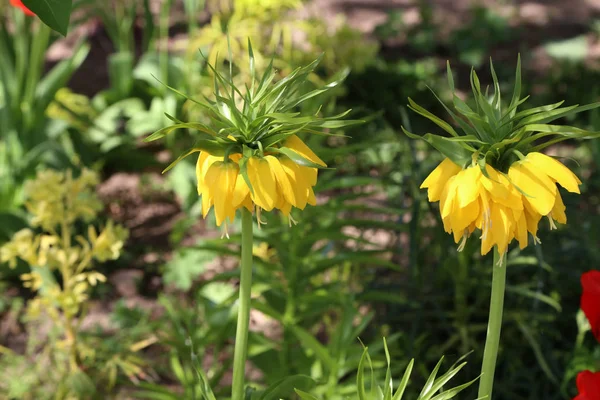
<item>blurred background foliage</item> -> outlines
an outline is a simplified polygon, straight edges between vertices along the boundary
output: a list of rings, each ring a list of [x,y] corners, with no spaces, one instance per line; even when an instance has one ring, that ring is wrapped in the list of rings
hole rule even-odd
[[[25,183],[43,169],[71,170],[76,177],[89,167],[102,177],[96,191],[104,210],[94,218],[103,226],[108,218],[126,227],[130,233],[119,258],[94,267],[108,282],[90,288],[77,317],[77,331],[86,347],[78,373],[57,370],[55,379],[42,379],[49,367],[69,358],[68,349],[47,351],[46,338],[58,335],[48,315],[26,315],[27,306],[34,298],[18,276],[40,267],[21,263],[14,270],[2,264],[0,302],[0,397],[12,399],[75,398],[208,399],[205,389],[208,382],[219,399],[228,394],[235,325],[238,252],[235,225],[230,240],[221,240],[211,217],[203,222],[195,184],[195,161],[187,158],[164,177],[159,174],[171,158],[193,142],[193,132],[175,132],[163,143],[142,144],[141,138],[171,122],[165,112],[177,119],[207,121],[201,110],[166,88],[165,84],[193,96],[211,96],[213,80],[206,59],[228,70],[230,53],[235,82],[247,80],[247,37],[251,38],[259,72],[272,58],[280,77],[324,52],[324,58],[310,84],[322,85],[351,70],[342,87],[303,106],[303,111],[331,115],[353,107],[352,118],[364,118],[367,123],[344,131],[345,137],[310,136],[310,145],[333,170],[322,171],[317,188],[319,205],[294,216],[299,225],[290,228],[279,214],[268,214],[256,240],[248,376],[257,392],[289,375],[308,376],[317,381],[314,387],[295,386],[325,400],[344,399],[356,392],[356,374],[367,344],[376,380],[383,381],[387,366],[382,336],[386,336],[393,377],[400,377],[411,359],[416,358],[406,398],[415,398],[443,353],[450,364],[469,354],[456,379],[466,382],[478,376],[486,327],[491,277],[490,258],[481,257],[475,239],[459,254],[419,185],[440,159],[425,143],[409,140],[399,131],[402,124],[416,133],[436,129],[428,121],[405,111],[408,96],[437,115],[445,115],[429,88],[446,100],[445,65],[448,59],[456,71],[456,88],[466,90],[471,66],[486,80],[489,56],[504,87],[511,87],[518,52],[523,60],[525,89],[534,105],[565,101],[567,105],[596,102],[600,89],[598,1],[527,3],[516,1],[369,1],[147,0],[125,1],[75,0],[69,35],[65,40],[1,0],[0,17],[0,246],[30,224],[25,205]],[[495,399],[570,399],[575,375],[581,368],[600,368],[600,355],[578,314],[581,272],[598,267],[600,259],[600,141],[584,143],[567,142],[549,150],[570,164],[584,182],[581,196],[565,195],[569,224],[552,233],[541,231],[542,245],[508,253],[508,287]],[[568,124],[600,131],[600,111],[580,114]],[[50,273],[48,282],[61,282],[61,275]],[[85,232],[86,226],[74,224],[73,233]],[[476,398],[467,388],[465,398]]]

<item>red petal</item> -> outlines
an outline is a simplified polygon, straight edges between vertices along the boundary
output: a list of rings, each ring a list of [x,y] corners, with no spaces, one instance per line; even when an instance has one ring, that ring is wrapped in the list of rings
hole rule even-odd
[[[593,333],[597,340],[600,341],[600,271],[594,270],[582,274],[581,278],[581,282],[583,289],[583,293],[581,297],[581,308],[588,319]]]
[[[594,373],[588,370],[578,373],[576,381],[579,394],[574,400],[600,400],[600,372]]]
[[[10,0],[10,4],[15,7],[20,8],[26,15],[31,16],[35,16],[35,14],[22,3],[22,0]]]

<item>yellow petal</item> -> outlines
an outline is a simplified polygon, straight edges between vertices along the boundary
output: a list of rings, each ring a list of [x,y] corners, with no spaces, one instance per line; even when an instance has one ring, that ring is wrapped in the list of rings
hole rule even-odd
[[[203,217],[205,218],[213,204],[213,198],[209,188],[205,182],[205,177],[209,167],[215,162],[219,159],[216,157],[212,156],[206,152],[200,152],[196,165],[197,187],[198,194],[201,196]]]
[[[579,185],[582,183],[575,174],[567,167],[555,159],[544,154],[536,152],[533,152],[526,155],[526,160],[533,164],[538,171],[547,175],[570,192],[580,193]]]
[[[220,161],[214,163],[209,167],[205,177],[205,183],[210,189],[213,199],[217,226],[220,226],[227,217],[233,218],[235,212],[235,208],[232,203],[232,198],[236,183],[237,177],[239,173],[239,169],[238,165],[232,162],[223,163]]]
[[[326,167],[326,164],[296,135],[292,135],[285,140],[283,144],[284,147],[287,147],[303,157],[316,164]]]
[[[509,176],[513,184],[526,194],[523,197],[525,202],[529,203],[540,215],[547,215],[553,208],[557,189],[555,183],[546,175],[537,171],[531,171],[531,163],[516,162],[509,169]]]
[[[495,201],[500,202],[497,200],[505,199],[509,196],[508,181],[505,176],[504,176],[492,167],[486,164],[486,173],[488,174],[489,178],[485,176],[482,176],[481,181],[482,184],[489,193],[491,198]]]
[[[459,207],[464,207],[473,202],[478,198],[480,189],[480,176],[482,176],[481,172],[478,166],[473,167],[460,171],[456,176],[457,184],[457,191],[456,195],[457,201]]]
[[[446,216],[448,217],[442,218],[442,219],[444,230],[447,233],[451,233],[452,231],[451,219],[450,216]]]
[[[254,208],[254,204],[253,203],[250,195],[248,195],[244,200],[241,205],[247,209],[248,211],[252,212]]]
[[[312,185],[310,186],[315,186],[317,183],[318,169],[316,168],[307,167],[303,166],[300,166],[300,170],[302,171],[303,176],[305,176],[308,184]]]
[[[524,214],[526,219],[527,229],[534,237],[537,237],[537,231],[539,222],[542,216],[536,211],[527,203],[525,203],[525,210]]]
[[[506,207],[497,203],[492,203],[491,208],[491,225],[490,230],[492,234],[493,240],[497,245],[499,253],[502,254],[506,252],[508,245],[512,239],[513,227],[515,223],[512,218],[512,212]]]
[[[280,201],[277,207],[285,217],[289,216],[291,211],[292,205],[288,202],[282,197],[281,196]]]
[[[566,224],[567,220],[566,213],[565,214],[566,207],[563,202],[562,198],[559,192],[557,190],[556,200],[553,208],[551,212],[551,217],[558,222],[562,224]]]
[[[315,195],[312,187],[310,187],[306,190],[308,191],[307,198],[307,203],[313,206],[315,206],[317,205],[316,201],[316,197]]]
[[[472,202],[464,207],[458,207],[455,201],[455,208],[451,215],[452,229],[462,235],[465,229],[467,229],[470,225],[476,221],[480,214],[480,203],[478,199]]]
[[[247,167],[248,176],[253,189],[252,198],[255,204],[267,211],[271,211],[275,206],[278,200],[277,187],[275,176],[269,165],[268,161],[255,157],[248,158]]]
[[[305,177],[300,168],[297,164],[287,157],[282,157],[280,160],[281,165],[288,177],[294,193],[294,198],[295,202],[290,202],[295,208],[304,209],[307,203],[308,198],[308,194],[307,190],[310,186],[306,180]]]
[[[288,176],[285,171],[281,164],[279,159],[273,156],[269,155],[263,158],[268,162],[270,167],[274,174],[277,181],[277,186],[281,194],[285,199],[288,202],[292,204],[296,203],[293,187]]]
[[[454,207],[454,203],[456,195],[457,187],[457,175],[450,177],[445,186],[440,197],[440,210],[442,218],[448,217],[452,211]]]
[[[461,171],[461,168],[449,159],[446,158],[437,166],[423,182],[419,188],[428,188],[428,198],[430,202],[439,201],[443,190],[448,180],[453,176],[457,174]]]
[[[524,249],[527,245],[528,241],[527,220],[524,211],[516,221],[515,236],[518,240],[520,249]]]
[[[250,191],[248,185],[244,179],[241,175],[237,177],[236,182],[232,196],[232,204],[234,208],[237,208],[250,198],[249,195]]]

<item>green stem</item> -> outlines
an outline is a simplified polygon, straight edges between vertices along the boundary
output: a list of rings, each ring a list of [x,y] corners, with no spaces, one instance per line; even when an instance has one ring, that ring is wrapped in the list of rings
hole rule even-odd
[[[252,278],[252,265],[253,227],[252,214],[244,208],[242,208],[242,244],[241,271],[239,295],[238,316],[235,342],[233,372],[232,393],[232,400],[244,400],[244,387],[245,367],[247,355],[247,348],[251,294]]]
[[[496,247],[494,249],[494,260],[491,298],[486,341],[484,351],[478,396],[480,398],[492,399],[492,391],[501,330],[504,298],[506,277],[506,255],[500,260],[500,256]]]

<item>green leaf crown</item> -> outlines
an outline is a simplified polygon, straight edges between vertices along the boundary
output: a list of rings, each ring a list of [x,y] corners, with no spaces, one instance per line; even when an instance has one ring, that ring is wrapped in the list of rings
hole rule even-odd
[[[421,136],[408,131],[402,126],[403,132],[411,138],[425,140],[453,162],[464,167],[475,161],[485,172],[484,164],[489,164],[498,170],[506,172],[512,163],[527,153],[537,151],[554,144],[569,139],[590,139],[599,137],[600,133],[585,130],[571,126],[550,124],[558,119],[596,108],[600,106],[599,102],[581,106],[577,105],[562,107],[563,101],[557,103],[523,110],[518,110],[530,97],[521,97],[521,63],[519,55],[516,70],[514,88],[511,100],[507,107],[503,106],[498,79],[491,60],[490,67],[493,83],[493,96],[488,95],[488,87],[483,93],[479,79],[473,68],[470,74],[470,82],[474,100],[474,109],[456,95],[452,72],[447,62],[447,76],[453,99],[453,110],[449,107],[432,91],[434,95],[451,117],[455,125],[451,125],[419,105],[409,98],[409,108],[428,119],[447,132],[450,136],[443,136],[427,133]]]

